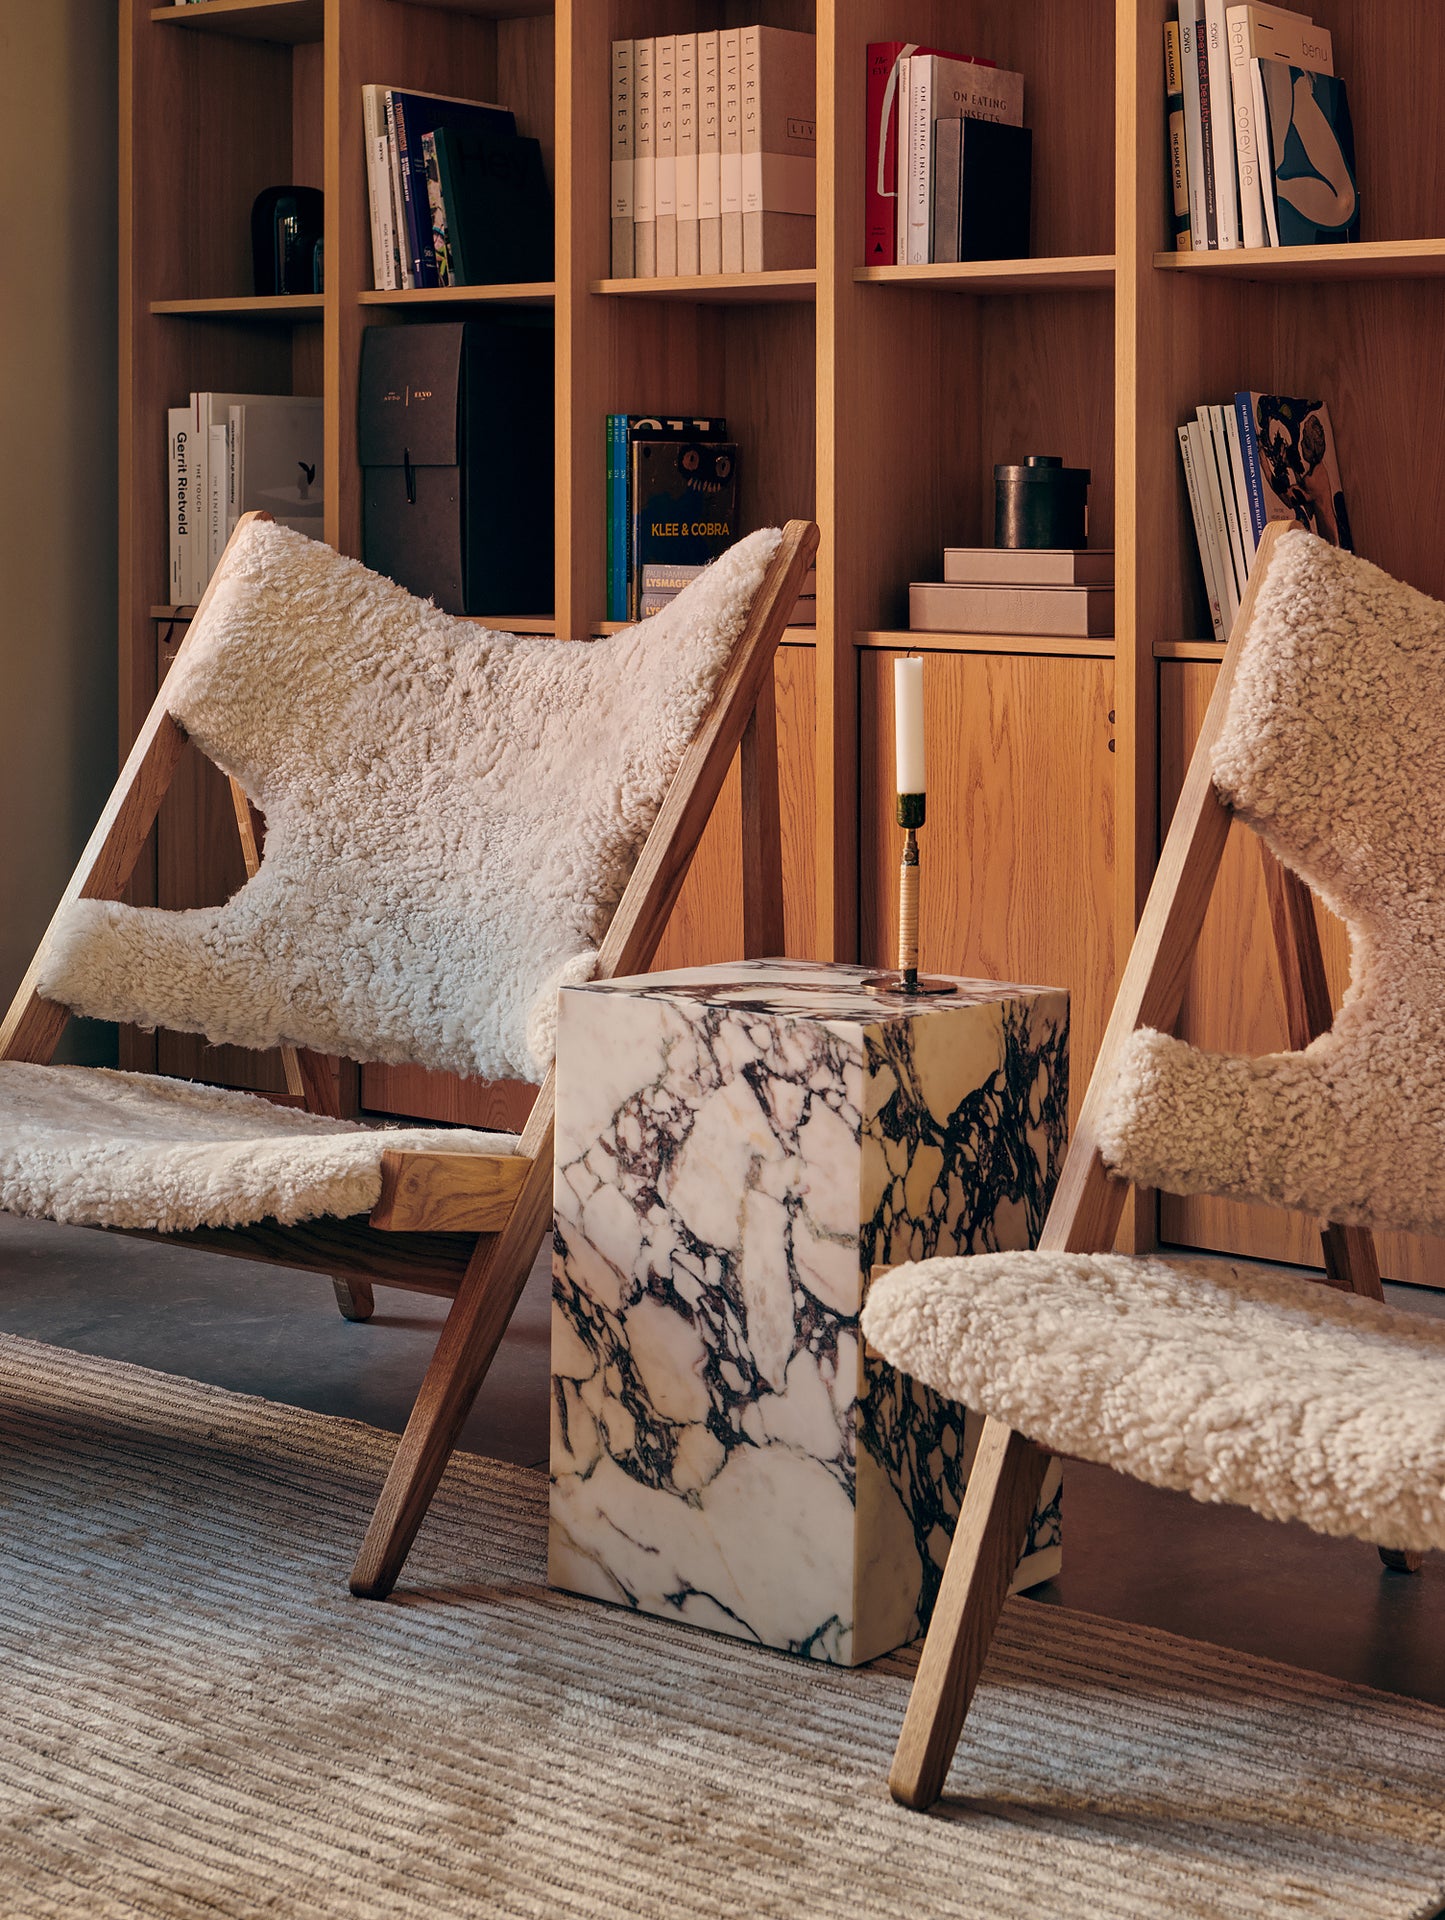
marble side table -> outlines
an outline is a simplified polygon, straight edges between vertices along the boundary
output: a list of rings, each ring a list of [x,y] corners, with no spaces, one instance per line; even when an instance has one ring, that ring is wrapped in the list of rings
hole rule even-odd
[[[955,994],[917,1001],[867,996],[861,969],[772,960],[661,973],[562,990],[558,1031],[549,1579],[551,1584],[831,1662],[857,1665],[915,1637],[927,1624],[981,1423],[863,1351],[857,1324],[871,1268],[914,1257],[1030,1246],[1040,1231],[1066,1147],[1068,998],[1058,990],[959,980]],[[1060,1566],[1060,1486],[1056,1462],[1035,1516],[1016,1586],[1038,1584]]]

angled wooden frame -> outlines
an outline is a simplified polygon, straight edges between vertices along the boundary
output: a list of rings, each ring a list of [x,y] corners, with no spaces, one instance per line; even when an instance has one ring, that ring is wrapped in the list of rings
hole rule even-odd
[[[1213,785],[1211,763],[1261,583],[1287,523],[1272,523],[1264,532],[1179,798],[1039,1244],[1041,1251],[1096,1252],[1111,1250],[1130,1187],[1107,1172],[1098,1146],[1098,1114],[1131,1034],[1143,1025],[1170,1032],[1178,1018],[1190,964],[1222,859],[1232,816]],[[1041,1488],[1049,1454],[999,1420],[988,1418],[976,1455],[890,1774],[890,1792],[901,1804],[929,1807],[941,1793]],[[1309,887],[1279,865],[1262,845],[1276,948],[1285,988],[1291,1047],[1304,1047],[1333,1023]],[[1372,1238],[1363,1229],[1327,1227],[1322,1234],[1328,1280],[1335,1286],[1381,1298],[1380,1278]]]
[[[439,1294],[453,1301],[350,1579],[353,1593],[383,1598],[393,1587],[469,1410],[516,1307],[550,1218],[555,1070],[547,1073],[513,1156],[389,1153],[384,1156],[382,1195],[371,1216],[142,1236],[331,1275],[348,1317],[366,1318],[375,1282]],[[774,654],[818,545],[818,529],[809,521],[786,526],[702,723],[686,750],[600,948],[596,977],[604,979],[645,969],[660,939],[735,753],[740,753],[743,795],[743,945],[749,958],[782,952],[782,904],[773,671]],[[56,911],[81,898],[117,899],[123,894],[187,742],[161,689]],[[49,1064],[69,1017],[69,1010],[43,999],[35,987],[42,944],[0,1028],[0,1060]],[[320,1057],[287,1049],[287,1085],[315,1111],[335,1112],[334,1082]],[[232,787],[248,872],[259,862],[257,823],[242,790]],[[192,643],[225,564],[224,556],[177,657]]]

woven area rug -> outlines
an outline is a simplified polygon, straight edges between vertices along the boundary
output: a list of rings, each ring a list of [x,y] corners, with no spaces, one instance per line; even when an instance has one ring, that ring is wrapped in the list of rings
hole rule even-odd
[[[660,1920],[714,1916],[913,1920],[1318,1915],[1334,1920],[1436,1915],[1445,1899],[1445,1715],[1274,1665],[1026,1602],[1011,1604],[940,1812],[923,1818],[892,1806],[884,1782],[912,1668],[903,1658],[850,1674],[543,1590],[545,1484],[540,1476],[462,1456],[449,1475],[408,1570],[409,1591],[384,1607],[349,1599],[344,1578],[393,1441],[375,1430],[4,1336],[0,1341],[0,1496],[7,1566],[0,1587],[0,1915],[108,1919],[195,1916],[433,1920],[462,1916]]]

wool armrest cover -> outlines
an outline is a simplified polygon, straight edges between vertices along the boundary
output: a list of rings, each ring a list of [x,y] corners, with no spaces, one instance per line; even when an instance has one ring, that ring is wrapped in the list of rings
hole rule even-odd
[[[89,1016],[203,1034],[214,1043],[260,1048],[289,1044],[367,1061],[413,1064],[479,1077],[542,1079],[555,1049],[556,989],[592,977],[600,942],[684,751],[705,714],[781,535],[766,529],[741,540],[654,618],[599,642],[574,644],[496,633],[444,614],[358,564],[277,524],[253,522],[232,545],[204,616],[166,685],[169,709],[204,753],[240,781],[267,821],[261,869],[225,905],[175,913],[82,899],[60,917],[42,956],[39,991]]]
[[[1283,537],[1259,592],[1213,761],[1214,784],[1224,800],[1348,927],[1352,953],[1351,983],[1331,1030],[1303,1051],[1250,1057],[1199,1050],[1150,1029],[1132,1035],[1098,1129],[1104,1161],[1122,1178],[1171,1192],[1219,1194],[1300,1209],[1338,1221],[1432,1233],[1445,1232],[1445,607],[1354,556],[1300,531]]]

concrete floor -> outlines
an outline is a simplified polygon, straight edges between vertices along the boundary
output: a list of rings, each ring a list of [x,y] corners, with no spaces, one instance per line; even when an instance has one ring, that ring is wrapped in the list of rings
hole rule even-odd
[[[341,1320],[328,1279],[0,1215],[0,1329],[400,1431],[417,1390],[445,1310],[442,1301],[378,1288],[376,1317],[364,1325]],[[1038,1594],[1042,1599],[1203,1639],[1445,1705],[1445,1556],[1432,1554],[1418,1577],[1383,1571],[1373,1550],[1143,1487],[1101,1469],[1072,1464],[1066,1469],[1064,1574]],[[545,1465],[548,1421],[548,1264],[545,1250],[462,1437],[465,1448],[528,1465]],[[1392,1287],[1395,1302],[1445,1318],[1445,1295]]]

